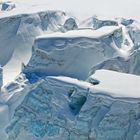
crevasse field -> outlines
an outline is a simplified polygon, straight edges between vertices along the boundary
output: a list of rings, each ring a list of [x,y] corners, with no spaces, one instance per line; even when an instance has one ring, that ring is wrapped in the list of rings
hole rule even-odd
[[[139,0],[71,0],[1,0],[0,3],[0,140],[140,140],[140,21],[139,8],[140,4]]]

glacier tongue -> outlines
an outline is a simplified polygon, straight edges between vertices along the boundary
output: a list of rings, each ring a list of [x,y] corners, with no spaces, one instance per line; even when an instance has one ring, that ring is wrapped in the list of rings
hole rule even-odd
[[[37,11],[32,13],[20,14],[15,14],[8,16],[9,15],[1,16],[0,19],[0,33],[1,31],[0,38],[1,43],[0,46],[0,50],[4,50],[0,52],[0,64],[5,67],[4,68],[4,85],[12,80],[14,80],[15,76],[19,74],[21,70],[21,63],[23,63],[27,64],[30,58],[31,54],[31,46],[33,45],[34,39],[38,36],[50,33],[59,31],[60,32],[66,32],[72,30],[76,30],[82,28],[91,28],[95,30],[96,28],[97,32],[97,34],[103,34],[100,32],[108,32],[109,28],[111,28],[115,26],[117,28],[121,28],[112,34],[113,38],[112,44],[114,47],[122,57],[128,57],[129,53],[134,50],[138,48],[139,48],[139,33],[140,25],[138,21],[126,19],[116,20],[118,19],[110,20],[103,20],[96,17],[93,17],[84,21],[79,21],[75,18],[64,12],[60,11],[47,11],[43,10],[42,12]],[[109,39],[105,42],[108,42],[108,44],[111,39],[108,38]],[[106,28],[106,30],[102,30],[102,28]],[[117,49],[120,48],[122,49]]]

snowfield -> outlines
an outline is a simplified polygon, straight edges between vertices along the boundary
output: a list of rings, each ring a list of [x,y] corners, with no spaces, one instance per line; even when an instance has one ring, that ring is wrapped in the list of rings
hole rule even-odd
[[[139,10],[139,2],[135,0],[123,1],[119,1],[108,0],[108,2],[100,0],[88,0],[84,1],[76,0],[63,0],[59,2],[55,0],[10,0],[12,1],[2,0],[0,3],[0,140],[92,140],[140,140],[140,35]],[[95,13],[100,15],[96,17]]]
[[[112,95],[110,96],[124,97],[139,98],[140,96],[139,91],[140,93],[140,88],[139,90],[140,84],[140,77],[138,76],[133,75],[129,74],[122,73],[106,70],[97,70],[94,74],[89,77],[89,79],[95,79],[99,81],[99,84],[95,86],[95,89],[100,90],[104,92],[108,92]]]

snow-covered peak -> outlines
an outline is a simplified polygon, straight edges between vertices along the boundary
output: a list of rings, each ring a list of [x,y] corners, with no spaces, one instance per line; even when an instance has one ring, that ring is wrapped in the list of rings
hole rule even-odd
[[[64,30],[66,31],[68,30],[64,27],[71,23],[64,23],[72,17],[67,16],[67,14],[61,11],[47,11],[47,10],[44,12],[39,12],[32,14],[21,14],[13,16],[8,16],[4,18],[0,17],[0,43],[1,41],[0,48],[0,64],[5,67],[4,68],[4,84],[5,84],[12,81],[21,71],[21,65],[22,63],[27,64],[31,56],[31,50],[35,37],[44,34],[52,32],[60,31]]]

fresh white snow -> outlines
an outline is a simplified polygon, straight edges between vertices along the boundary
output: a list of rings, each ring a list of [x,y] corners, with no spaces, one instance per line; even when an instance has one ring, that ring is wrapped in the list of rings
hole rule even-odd
[[[106,93],[111,93],[111,96],[120,97],[125,97],[140,98],[140,76],[134,76],[136,75],[122,73],[108,70],[97,70],[90,78],[99,80],[101,82],[93,88],[97,89],[95,90],[99,90]]]
[[[96,38],[97,38],[108,35],[112,34],[113,32],[121,28],[117,26],[105,26],[97,30],[90,29],[86,28],[88,29],[80,29],[66,32],[66,33],[57,32],[57,33],[48,34],[40,36],[39,35],[36,39],[50,38],[54,38],[58,37],[62,38],[61,37],[63,38],[64,36],[64,38],[79,37]]]
[[[75,84],[76,86],[81,87],[85,89],[88,89],[89,87],[89,91],[91,91],[96,94],[96,93],[98,94],[103,93],[113,97],[133,98],[140,98],[140,76],[134,76],[136,75],[122,73],[108,70],[97,70],[96,73],[91,76],[90,77],[90,78],[95,79],[99,81],[99,84],[95,85],[93,85],[90,83],[84,81],[80,81],[76,79],[68,77],[60,76],[56,77],[50,76],[45,79],[52,79],[56,81],[59,81],[66,84],[71,85]]]

